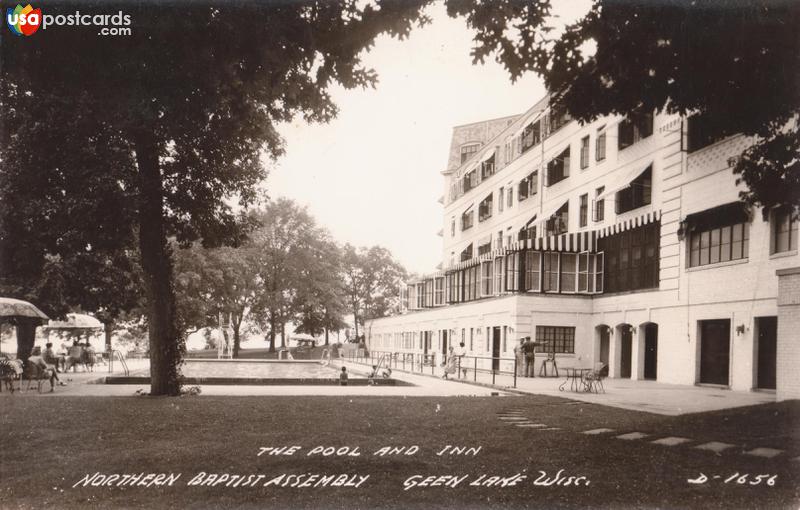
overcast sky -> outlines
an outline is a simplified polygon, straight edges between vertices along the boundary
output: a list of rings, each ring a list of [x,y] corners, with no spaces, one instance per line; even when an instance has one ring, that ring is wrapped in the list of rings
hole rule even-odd
[[[471,60],[472,34],[461,19],[449,19],[440,3],[430,10],[434,23],[415,31],[404,41],[381,37],[364,61],[378,72],[379,82],[375,90],[333,90],[332,95],[340,110],[338,117],[328,124],[307,125],[301,120],[280,130],[286,140],[287,152],[271,170],[266,184],[270,197],[284,196],[308,207],[319,223],[328,228],[337,240],[361,246],[383,245],[411,272],[430,273],[441,260],[442,240],[436,233],[443,228],[442,205],[436,201],[444,192],[444,180],[440,173],[446,166],[452,126],[524,112],[545,93],[542,80],[530,73],[512,85],[508,74],[495,62],[472,66]],[[563,19],[574,17],[588,9],[588,1],[571,4]]]

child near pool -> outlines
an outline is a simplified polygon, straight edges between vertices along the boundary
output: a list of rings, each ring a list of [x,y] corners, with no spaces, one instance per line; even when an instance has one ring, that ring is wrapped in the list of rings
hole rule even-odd
[[[348,376],[346,367],[343,366],[341,370],[340,379],[340,385],[345,387],[348,383]]]

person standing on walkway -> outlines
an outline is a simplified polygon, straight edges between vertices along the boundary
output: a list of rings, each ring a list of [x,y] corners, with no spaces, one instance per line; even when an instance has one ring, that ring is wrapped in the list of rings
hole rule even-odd
[[[518,345],[514,347],[514,352],[516,363],[516,376],[525,376],[526,372],[524,350],[525,338],[521,338]]]
[[[530,337],[526,337],[524,345],[525,360],[526,372],[526,377],[535,377],[535,344],[532,342]]]

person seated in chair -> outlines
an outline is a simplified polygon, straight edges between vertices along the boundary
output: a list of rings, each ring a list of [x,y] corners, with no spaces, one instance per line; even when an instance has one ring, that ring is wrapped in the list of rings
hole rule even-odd
[[[66,365],[66,358],[62,355],[58,355],[54,352],[52,343],[48,342],[46,345],[46,348],[43,354],[43,357],[46,363],[50,364],[55,366],[56,373],[57,372],[61,371],[58,369]]]
[[[83,348],[76,339],[73,344],[69,349],[67,354],[67,358],[65,366],[65,371],[69,371],[74,365],[80,364],[84,364],[83,355]]]
[[[93,371],[93,368],[96,362],[96,358],[95,351],[91,344],[87,341],[84,347],[82,355],[84,365],[88,371]]]
[[[40,347],[35,347],[31,354],[32,354],[28,359],[28,364],[44,376],[49,379],[52,393],[54,391],[55,381],[59,381],[59,385],[64,385],[58,378],[54,365],[48,364],[42,356]]]

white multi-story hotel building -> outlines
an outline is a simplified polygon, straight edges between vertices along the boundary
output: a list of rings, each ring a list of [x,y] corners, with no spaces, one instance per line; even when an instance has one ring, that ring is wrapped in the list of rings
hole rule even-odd
[[[378,351],[444,353],[450,343],[464,342],[469,355],[501,358],[484,361],[486,369],[512,370],[515,344],[526,335],[540,342],[539,351],[556,353],[559,366],[593,366],[598,360],[608,364],[610,377],[657,380],[665,383],[721,385],[736,390],[766,389],[785,388],[787,397],[800,397],[800,383],[794,370],[778,370],[779,273],[798,280],[797,224],[786,210],[750,210],[738,200],[739,190],[731,165],[751,140],[741,135],[719,139],[704,126],[703,118],[656,114],[606,117],[582,125],[550,107],[545,97],[523,114],[454,127],[445,179],[441,270],[409,284],[405,292],[406,312],[367,324],[368,345]],[[786,330],[785,347],[795,360],[800,352],[796,330]]]

